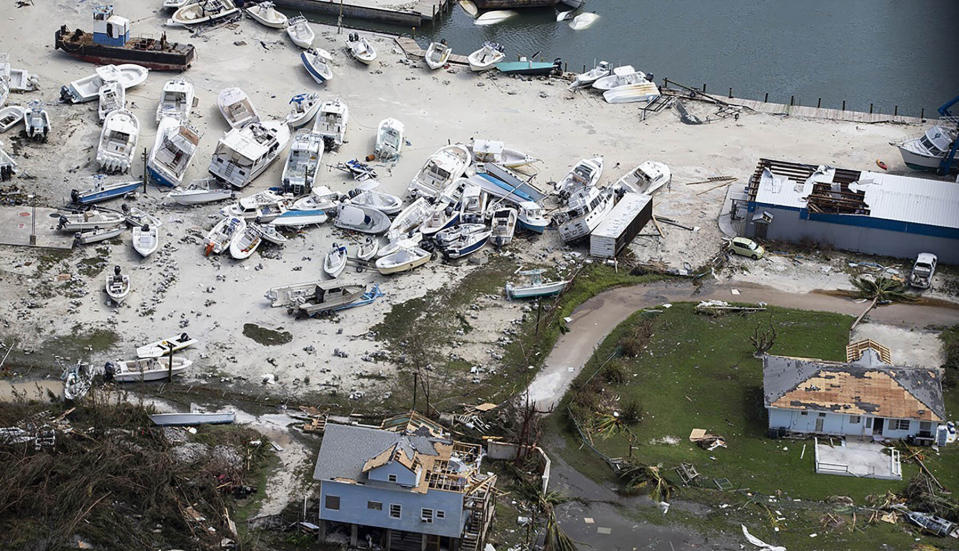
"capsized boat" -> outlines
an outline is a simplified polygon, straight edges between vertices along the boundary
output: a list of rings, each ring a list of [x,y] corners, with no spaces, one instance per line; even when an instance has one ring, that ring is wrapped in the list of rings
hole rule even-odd
[[[492,10],[484,13],[474,20],[474,25],[483,26],[496,24],[511,18],[518,14],[513,10]]]
[[[150,69],[136,64],[126,64],[97,66],[94,74],[74,81],[61,87],[60,94],[61,100],[70,103],[81,103],[91,101],[99,98],[99,91],[103,84],[110,81],[116,81],[126,90],[145,82]]]
[[[160,120],[157,131],[156,140],[147,160],[146,166],[148,173],[156,184],[167,187],[176,187],[181,185],[185,174],[197,152],[199,137],[198,131],[181,119],[170,117],[165,117]],[[171,193],[170,198],[176,198],[183,196],[182,190],[175,195]],[[205,201],[195,201],[191,204]]]
[[[327,150],[336,149],[344,143],[345,134],[347,127],[349,116],[349,110],[347,104],[337,97],[336,99],[323,102],[316,117],[313,127],[313,132],[323,137]]]
[[[170,117],[178,119],[184,122],[188,121],[192,110],[195,96],[195,90],[193,84],[186,80],[181,78],[176,78],[168,81],[164,84],[159,104],[157,107],[155,121],[159,123],[163,117]]]
[[[72,232],[90,230],[96,228],[105,228],[120,225],[125,223],[125,217],[122,213],[114,211],[103,211],[95,209],[91,209],[83,212],[70,214],[60,214],[57,229],[66,232]]]
[[[171,350],[175,353],[190,347],[198,343],[197,339],[192,338],[185,332],[174,337],[163,339],[141,346],[136,349],[137,358],[158,358],[170,354]]]
[[[301,313],[311,316],[346,308],[352,303],[360,299],[366,291],[366,287],[362,285],[352,285],[336,284],[332,282],[317,285],[312,295],[306,297],[305,301],[298,305],[298,309]]]
[[[300,53],[301,60],[308,74],[319,84],[323,84],[333,77],[332,68],[329,62],[331,58],[330,54],[324,50],[316,48],[312,48]]]
[[[419,247],[414,247],[409,249],[401,249],[387,256],[377,259],[375,265],[380,274],[385,275],[413,270],[417,267],[427,263],[431,258],[432,254]]]
[[[517,223],[518,214],[516,209],[507,207],[495,210],[492,217],[491,226],[491,235],[490,239],[495,248],[502,247],[510,243],[513,237]]]
[[[197,0],[196,3],[186,5],[180,8],[172,15],[171,20],[173,23],[189,27],[204,24],[211,24],[220,21],[237,17],[240,12],[231,0]]]
[[[77,232],[74,236],[74,245],[85,245],[103,241],[119,236],[124,232],[125,228],[121,226],[116,226],[105,228],[96,227],[87,231]]]
[[[310,133],[300,133],[293,138],[287,160],[282,173],[281,180],[284,192],[291,193],[295,195],[302,195],[310,191],[316,184],[319,176],[321,159],[324,152],[324,141],[321,135]]]
[[[219,254],[228,249],[234,237],[246,230],[247,221],[241,217],[227,217],[217,223],[207,236],[204,254],[209,255],[210,253]]]
[[[232,128],[239,128],[253,122],[259,122],[259,117],[250,99],[244,91],[239,88],[233,87],[222,89],[218,96],[217,103],[220,111],[224,118]]]
[[[315,32],[306,18],[301,15],[289,18],[286,31],[293,43],[302,48],[306,49],[311,48],[315,38]]]
[[[583,30],[591,26],[600,17],[597,13],[588,12],[577,15],[570,21],[569,25],[572,30]]]
[[[539,62],[528,59],[522,56],[518,61],[510,62],[501,62],[496,64],[497,70],[505,74],[512,75],[521,75],[542,76],[562,73],[562,62],[560,58],[556,58],[553,62]]]
[[[98,93],[99,100],[98,105],[98,118],[102,123],[109,112],[116,110],[125,109],[125,90],[119,82],[115,81],[108,81],[101,86]]]
[[[125,196],[134,192],[142,186],[142,181],[110,182],[104,182],[103,175],[98,175],[94,177],[94,183],[92,187],[83,191],[75,190],[71,190],[71,198],[74,203],[85,205],[89,205],[107,200]]]
[[[491,231],[483,224],[460,224],[437,233],[435,239],[443,255],[448,259],[458,259],[477,251],[485,245],[491,235]]]
[[[550,223],[550,218],[545,215],[543,207],[537,203],[530,201],[523,201],[518,204],[518,222],[520,228],[539,234],[543,233]]]
[[[175,357],[171,360],[154,358],[144,358],[132,360],[119,360],[112,362],[107,362],[104,367],[105,377],[119,383],[128,382],[142,382],[163,380],[173,375],[178,375],[184,372],[191,366],[193,362],[184,358]]]
[[[383,233],[389,229],[390,225],[390,219],[386,214],[374,208],[356,205],[346,204],[340,204],[337,209],[337,214],[333,225],[339,228],[371,234],[378,234]]]
[[[567,197],[573,193],[583,188],[593,187],[598,183],[603,171],[604,163],[602,156],[593,158],[580,160],[564,178],[555,184],[555,191],[562,197]]]
[[[472,161],[472,156],[467,147],[461,144],[453,144],[441,148],[432,155],[412,180],[409,186],[409,193],[414,196],[423,196],[429,198],[435,197],[445,188],[464,174]]]
[[[506,147],[502,141],[479,139],[474,138],[471,143],[470,147],[475,162],[494,163],[510,168],[515,169],[529,165],[538,160],[515,149]]]
[[[582,87],[590,86],[597,80],[611,74],[612,70],[610,64],[606,61],[601,61],[593,68],[586,72],[577,75],[572,83],[568,87],[570,90]]]
[[[658,88],[654,83],[648,82],[618,86],[603,93],[604,100],[608,103],[613,104],[640,102],[651,102],[660,96],[660,92]]]
[[[563,241],[569,243],[588,236],[606,217],[613,208],[615,201],[613,190],[607,189],[601,189],[595,186],[580,188],[571,194],[567,202],[567,208],[552,217],[560,224],[559,231]]]
[[[159,235],[158,226],[146,224],[142,226],[135,226],[132,230],[132,244],[135,251],[145,258],[156,252],[159,246]]]
[[[671,173],[667,165],[663,163],[654,161],[645,161],[622,176],[611,186],[615,190],[622,190],[628,192],[645,194],[650,195],[671,181]]]
[[[235,198],[236,192],[230,188],[222,187],[216,178],[206,178],[195,180],[186,187],[177,187],[166,196],[171,200],[178,204],[188,206]]]
[[[404,144],[404,139],[405,125],[397,119],[389,118],[380,121],[377,132],[374,153],[379,160],[391,160],[397,158],[400,154]]]
[[[237,260],[243,260],[250,257],[257,249],[263,240],[259,225],[255,223],[248,223],[246,227],[243,231],[236,234],[231,241],[229,247],[230,255]]]
[[[432,70],[438,69],[446,65],[452,53],[451,49],[446,43],[446,39],[442,39],[438,42],[433,42],[429,45],[424,58],[426,65]]]
[[[486,41],[481,48],[468,55],[468,61],[471,71],[480,72],[494,68],[497,63],[502,62],[505,58],[504,47],[496,42]]]
[[[259,23],[271,28],[284,29],[288,26],[288,20],[287,16],[276,10],[273,2],[269,1],[263,1],[246,8],[247,14],[253,19]]]
[[[236,188],[241,188],[247,185],[264,171],[280,154],[286,147],[290,139],[290,130],[285,121],[268,120],[248,124],[241,128],[234,128],[219,140],[209,167],[209,173]]]
[[[377,55],[375,50],[367,39],[359,35],[359,33],[355,32],[349,34],[348,39],[346,44],[351,56],[358,61],[366,65],[370,64],[375,60]]]
[[[632,65],[625,65],[613,69],[610,75],[600,78],[593,82],[592,88],[602,91],[607,91],[620,86],[636,84],[643,84],[648,82],[645,72],[637,71]]]
[[[115,304],[119,305],[126,299],[130,292],[131,288],[131,284],[129,276],[121,273],[121,269],[119,265],[115,266],[112,274],[107,273],[105,281],[105,290],[108,296]]]
[[[959,137],[959,125],[955,116],[951,117],[941,117],[937,124],[927,129],[923,136],[891,144],[897,147],[905,164],[910,168],[916,170],[938,170],[955,142]],[[955,170],[959,165],[959,156],[955,156],[948,170]]]
[[[321,105],[318,94],[314,93],[302,93],[294,96],[290,99],[291,110],[285,119],[291,128],[295,129],[310,123],[318,111]]]
[[[532,270],[520,271],[515,274],[527,277],[527,282],[523,284],[514,284],[507,281],[505,288],[507,298],[514,299],[535,298],[560,294],[569,282],[569,280],[554,281],[545,280],[543,277],[544,269],[534,269]]]
[[[51,128],[50,118],[41,101],[39,100],[33,100],[29,103],[23,119],[25,127],[25,132],[27,137],[35,141],[46,141]]]
[[[326,274],[333,278],[337,277],[342,273],[345,268],[348,256],[347,247],[334,242],[324,259],[323,265],[323,269]]]
[[[139,133],[139,122],[133,113],[125,109],[110,112],[106,117],[103,124],[96,159],[101,170],[110,173],[125,173],[130,169],[135,151]]]
[[[430,203],[424,197],[420,197],[405,208],[395,217],[388,230],[387,237],[390,239],[418,228],[426,219],[429,215],[431,211]]]
[[[393,215],[398,213],[403,210],[402,201],[398,196],[370,189],[364,190],[357,188],[348,193],[350,197],[349,202],[355,205],[360,205],[374,208],[388,215]]]
[[[0,110],[0,133],[6,132],[22,121],[27,110],[26,107],[13,105],[1,108]]]

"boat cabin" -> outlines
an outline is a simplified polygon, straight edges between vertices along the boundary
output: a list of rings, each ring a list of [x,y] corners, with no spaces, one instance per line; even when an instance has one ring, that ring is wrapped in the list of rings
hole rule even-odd
[[[103,6],[96,6],[93,13],[94,17],[94,25],[93,40],[95,44],[107,46],[118,47],[125,45],[130,36],[130,21],[126,18],[119,16],[113,14],[113,5],[105,5]]]

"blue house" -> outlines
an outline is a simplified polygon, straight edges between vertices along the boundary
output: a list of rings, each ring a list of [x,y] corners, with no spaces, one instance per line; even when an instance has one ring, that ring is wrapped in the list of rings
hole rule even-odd
[[[838,362],[813,359],[766,355],[763,360],[764,403],[769,415],[769,431],[817,435],[843,435],[882,439],[913,439],[930,444],[936,437],[939,425],[945,423],[946,416],[942,394],[941,379],[937,371],[923,368],[893,366],[881,359],[880,352],[872,347],[859,351],[861,356],[850,362]]]
[[[320,483],[320,530],[323,540],[348,543],[353,548],[378,548],[395,551],[474,551],[481,549],[493,517],[493,496],[496,476],[481,474],[480,465],[484,454],[482,446],[455,441],[438,425],[416,414],[386,420],[381,427],[327,423],[313,478]]]

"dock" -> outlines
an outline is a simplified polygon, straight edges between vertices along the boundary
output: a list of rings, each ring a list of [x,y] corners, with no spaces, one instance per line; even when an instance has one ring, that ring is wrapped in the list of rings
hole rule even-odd
[[[74,237],[72,233],[59,232],[56,228],[58,217],[56,209],[24,206],[12,206],[10,207],[0,207],[0,227],[5,228],[0,234],[0,245],[27,246],[53,249],[68,250],[73,248]]]
[[[407,57],[424,58],[426,53],[412,38],[403,36],[404,37],[396,37],[395,40],[397,44],[402,50]],[[459,65],[469,65],[468,59],[466,55],[450,54],[449,63]]]
[[[368,20],[383,23],[401,25],[408,27],[419,27],[450,11],[456,4],[455,0],[410,0],[404,3],[393,0],[275,0],[275,4],[278,8],[323,14],[330,16],[342,16],[347,18]]]

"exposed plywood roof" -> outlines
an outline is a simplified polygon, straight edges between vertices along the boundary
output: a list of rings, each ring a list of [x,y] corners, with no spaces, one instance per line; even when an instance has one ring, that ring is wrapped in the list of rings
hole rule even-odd
[[[362,472],[366,473],[374,469],[382,466],[388,463],[393,456],[396,449],[396,444],[394,443],[377,455],[367,460],[362,467]]]

